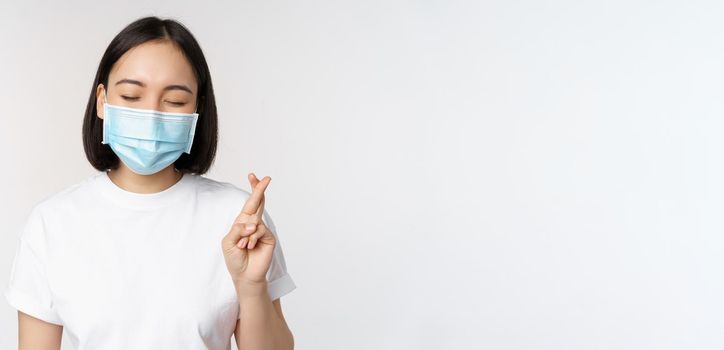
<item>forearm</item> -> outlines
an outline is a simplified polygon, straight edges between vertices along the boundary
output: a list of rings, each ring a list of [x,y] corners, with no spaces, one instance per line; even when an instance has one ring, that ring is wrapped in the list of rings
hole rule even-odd
[[[257,285],[241,287],[237,286],[237,294],[240,306],[240,336],[236,338],[237,346],[240,350],[293,350],[293,342],[292,335],[286,324],[279,316],[275,310],[269,296],[266,283]]]

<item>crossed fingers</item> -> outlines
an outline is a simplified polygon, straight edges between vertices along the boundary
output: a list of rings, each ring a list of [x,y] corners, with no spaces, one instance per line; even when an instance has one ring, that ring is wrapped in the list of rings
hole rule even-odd
[[[266,233],[267,229],[263,221],[263,216],[265,199],[264,192],[268,186],[271,180],[270,176],[265,176],[260,182],[252,172],[249,176],[250,183],[252,184],[252,193],[244,205],[240,213],[236,218],[235,223],[240,223],[245,224],[244,229],[241,233],[242,237],[237,243],[237,247],[243,248],[253,249],[259,238],[263,237]]]

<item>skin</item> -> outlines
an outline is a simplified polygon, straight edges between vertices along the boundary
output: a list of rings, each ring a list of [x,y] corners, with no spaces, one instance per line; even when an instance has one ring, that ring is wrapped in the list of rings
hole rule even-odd
[[[221,242],[221,251],[235,287],[240,306],[240,318],[237,322],[234,336],[239,350],[267,349],[286,350],[294,348],[293,336],[286,323],[279,298],[271,302],[268,293],[266,278],[276,241],[262,219],[264,207],[264,193],[271,180],[269,175],[260,180],[251,172],[248,176],[252,192],[232,226]],[[109,103],[114,105],[171,112],[193,113],[196,109],[197,83],[191,65],[180,50],[167,41],[151,41],[140,45],[126,52],[114,65],[109,75],[107,97]],[[108,171],[109,178],[119,187],[130,192],[143,193],[153,193],[165,190],[180,180],[183,175],[175,170],[172,164],[157,173],[149,175],[138,175],[120,161],[119,168]],[[43,321],[18,310],[19,349],[60,350],[63,327]],[[103,119],[103,111],[105,86],[99,84],[96,90],[98,118]]]

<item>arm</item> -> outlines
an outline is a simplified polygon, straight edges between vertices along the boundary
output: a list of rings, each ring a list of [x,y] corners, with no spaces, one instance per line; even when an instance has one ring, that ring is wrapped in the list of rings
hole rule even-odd
[[[61,344],[63,326],[52,324],[36,318],[18,310],[18,344],[20,350],[60,350]]]
[[[272,302],[268,296],[266,283],[253,288],[244,289],[246,294],[238,293],[242,290],[236,289],[240,305],[240,318],[237,322],[234,336],[239,350],[290,350],[294,348],[294,341],[293,336],[286,323],[281,307],[280,298]]]

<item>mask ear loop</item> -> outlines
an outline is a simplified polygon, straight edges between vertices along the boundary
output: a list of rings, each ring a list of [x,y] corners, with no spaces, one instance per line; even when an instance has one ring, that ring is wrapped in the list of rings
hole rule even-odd
[[[102,132],[102,139],[101,143],[103,144],[107,144],[108,142],[107,138],[106,129],[108,127],[109,123],[109,117],[108,115],[104,113],[104,117],[102,123],[103,123]],[[104,89],[104,110],[105,108],[105,104],[107,104],[107,90]]]

